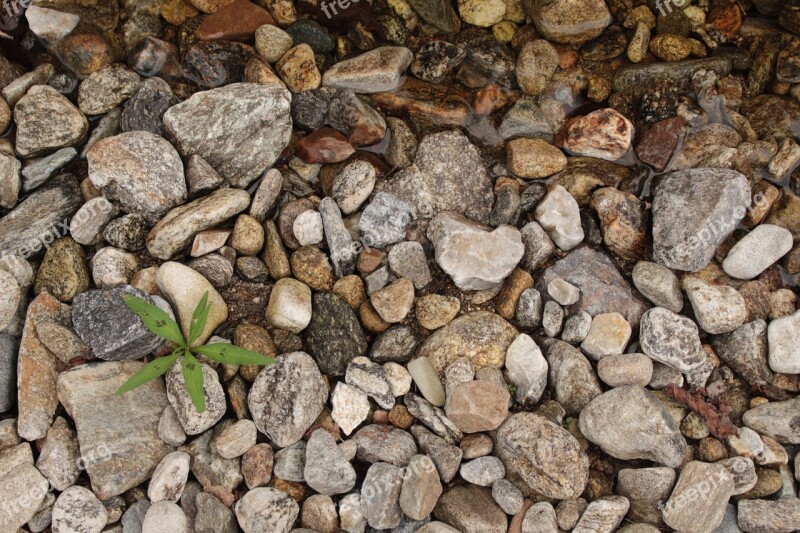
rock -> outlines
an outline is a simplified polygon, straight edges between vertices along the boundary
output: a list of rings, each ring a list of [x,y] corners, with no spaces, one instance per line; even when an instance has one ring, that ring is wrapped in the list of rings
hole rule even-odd
[[[578,344],[582,342],[589,333],[592,321],[592,317],[587,313],[583,311],[570,316],[565,320],[562,331],[561,340],[562,340],[571,344]]]
[[[355,150],[348,140],[339,132],[331,128],[325,128],[318,129],[302,138],[298,144],[296,153],[299,158],[306,163],[313,164],[336,163],[343,162],[353,154]]]
[[[357,458],[362,461],[373,463],[385,462],[400,467],[407,466],[412,458],[417,452],[417,446],[411,435],[404,431],[390,426],[373,424],[363,428],[356,433],[353,438],[357,445]]]
[[[64,418],[58,417],[48,431],[45,443],[36,462],[36,467],[48,480],[53,487],[63,491],[75,484],[80,474],[80,453],[76,436]]]
[[[294,42],[292,36],[278,27],[272,24],[264,24],[255,29],[255,47],[259,54],[270,63],[275,63],[293,46]]]
[[[580,44],[598,37],[601,33],[611,22],[611,16],[604,2],[596,0],[561,0],[554,2],[544,2],[540,0],[526,0],[523,4],[527,13],[533,20],[537,29],[545,38],[559,43]]]
[[[502,367],[508,348],[518,333],[510,324],[494,313],[483,311],[478,311],[458,317],[446,326],[438,330],[428,337],[419,349],[416,355],[428,357],[436,370],[441,374],[448,365],[460,357],[467,357],[477,369],[486,366]]]
[[[486,27],[491,26],[501,21],[506,11],[506,3],[502,0],[493,0],[486,2],[480,2],[473,0],[459,0],[458,4],[459,8],[459,12],[465,23],[480,27]]]
[[[70,234],[76,242],[89,246],[102,242],[103,230],[106,226],[119,212],[117,208],[103,196],[99,196],[88,201],[81,207],[72,219],[70,223]]]
[[[255,533],[261,531],[269,531],[277,533],[289,533],[299,513],[299,507],[293,499],[282,491],[272,488],[256,488],[247,492],[235,505],[235,512],[240,527],[247,533]]]
[[[411,66],[411,71],[415,77],[430,83],[438,83],[442,81],[448,73],[461,64],[466,56],[466,51],[460,47],[442,40],[437,40],[426,43],[416,52],[414,60]]]
[[[529,488],[549,498],[563,499],[576,497],[582,493],[588,480],[588,459],[573,436],[563,428],[540,416],[532,413],[517,413],[508,418],[498,431],[495,439],[497,456],[503,461],[506,471],[520,477]],[[529,435],[539,435],[536,440],[529,439]]]
[[[436,330],[450,323],[458,314],[461,307],[458,298],[432,294],[418,298],[415,305],[415,315],[417,320],[421,326],[429,330]]]
[[[793,241],[791,231],[784,228],[768,224],[763,224],[758,226],[738,242],[729,252],[722,265],[725,272],[736,279],[754,279],[792,249]]]
[[[354,487],[356,480],[355,470],[340,452],[333,437],[325,429],[316,429],[309,438],[306,450],[306,460],[304,470],[304,478],[307,484],[315,491],[328,496],[346,493]]]
[[[197,513],[194,520],[194,529],[196,533],[211,533],[215,532],[226,533],[233,533],[237,531],[236,519],[234,513],[218,499],[212,495],[202,492],[196,495],[196,501]]]
[[[410,206],[404,201],[388,193],[380,192],[375,195],[370,203],[365,207],[359,220],[359,227],[366,241],[372,247],[382,248],[405,239],[407,225],[413,220],[414,216]]]
[[[488,490],[471,485],[454,486],[441,496],[437,505],[433,512],[433,516],[439,520],[451,525],[458,531],[473,533],[483,532],[488,533],[502,533],[507,531],[508,524],[506,516],[493,500]],[[429,525],[417,530],[422,532]],[[444,533],[448,533],[449,529],[443,529]],[[434,533],[441,530],[433,529]]]
[[[202,412],[198,412],[188,392],[182,369],[182,358],[174,364],[166,376],[167,396],[185,432],[189,435],[197,435],[214,426],[224,415],[226,408],[226,402],[225,395],[216,372],[208,364],[200,363],[203,376],[203,385],[206,409]]]
[[[462,431],[469,433],[495,430],[508,417],[508,404],[510,397],[507,388],[485,380],[466,382],[456,388],[448,399],[445,409],[448,418]]]
[[[81,531],[88,533],[98,533],[103,530],[108,520],[107,511],[102,502],[88,489],[78,486],[72,486],[60,494],[53,506],[52,515],[52,531],[57,532]]]
[[[574,198],[561,185],[555,185],[547,194],[537,207],[535,213],[536,220],[544,229],[557,246],[563,250],[568,251],[574,248],[584,240],[584,233],[581,225],[578,205]]]
[[[604,357],[598,362],[597,371],[598,375],[603,382],[612,387],[618,387],[628,385],[637,385],[644,387],[650,383],[653,373],[653,361],[647,356],[643,354],[622,354],[620,355],[611,355]]]
[[[630,149],[634,133],[633,124],[626,118],[618,112],[610,108],[595,111],[571,123],[567,131],[564,146],[569,151],[580,156],[594,157],[610,161],[615,161],[623,157]]]
[[[163,501],[152,505],[148,508],[141,526],[142,533],[156,533],[164,528],[177,533],[188,533],[188,523],[186,515],[180,506],[172,502]]]
[[[330,415],[346,435],[350,435],[354,429],[358,427],[369,416],[370,410],[369,400],[367,394],[356,388],[340,382],[336,386],[332,394],[331,401],[333,408]]]
[[[112,247],[105,247],[96,253],[91,262],[92,275],[96,286],[100,288],[111,288],[127,284],[138,269],[138,260],[134,255]]]
[[[0,334],[0,412],[8,412],[15,405],[17,398],[17,374],[16,370],[17,358],[17,347],[14,338],[6,334]]]
[[[0,330],[6,329],[15,317],[22,297],[21,289],[14,276],[3,270],[0,273],[0,302]]]
[[[413,282],[415,289],[422,289],[428,285],[432,279],[425,252],[421,244],[415,241],[407,241],[396,244],[388,253],[388,261],[390,269],[399,277],[408,279]],[[417,302],[417,310],[419,310],[419,302]],[[362,212],[362,222],[364,217]]]
[[[618,313],[607,313],[594,316],[588,334],[581,344],[581,349],[595,360],[600,360],[607,356],[622,354],[630,339],[632,330],[630,324]]]
[[[592,195],[591,206],[598,214],[605,243],[611,251],[622,259],[632,261],[648,255],[648,217],[643,204],[635,196],[624,193],[614,188],[607,187],[598,190]]]
[[[105,362],[79,366],[61,373],[58,379],[58,398],[76,425],[81,454],[95,493],[99,498],[104,499],[121,494],[148,479],[153,470],[171,449],[158,436],[157,427],[162,412],[168,404],[164,386],[161,380],[151,381],[121,396],[114,395],[115,391],[143,366],[140,362]]]
[[[690,319],[674,313],[664,308],[657,307],[648,311],[643,315],[640,330],[640,342],[642,350],[653,359],[683,372],[689,373],[697,369],[705,363],[706,359],[705,353],[700,343],[698,328]]]
[[[682,469],[676,485],[663,511],[664,520],[668,526],[678,529],[696,529],[702,531],[714,531],[721,523],[725,513],[728,501],[734,490],[733,480],[727,470],[722,465],[704,463],[697,461],[691,461]],[[702,498],[690,496],[691,491],[697,491],[701,483],[707,495]],[[697,527],[702,523],[702,529]]]
[[[159,437],[166,443],[172,446],[181,446],[186,440],[186,435],[174,409],[170,404],[163,412],[159,420],[158,431]]]
[[[647,164],[652,166],[658,171],[664,171],[672,159],[673,155],[686,134],[687,122],[683,117],[672,117],[655,123],[650,129],[643,134],[636,147],[636,152],[640,160]]]
[[[78,104],[81,111],[87,115],[100,115],[110,111],[130,98],[139,88],[141,80],[138,74],[130,70],[126,66],[119,64],[113,64],[102,68],[93,73],[81,83],[78,92]]]
[[[321,413],[328,396],[328,389],[313,359],[303,352],[294,352],[277,357],[275,364],[264,368],[259,374],[251,389],[248,402],[255,424],[260,431],[268,436],[280,447],[286,447],[298,441]],[[300,390],[305,392],[301,395],[297,394]]]
[[[691,169],[666,175],[656,184],[653,205],[653,230],[654,256],[656,261],[668,267],[680,270],[697,271],[706,266],[713,256],[717,248],[733,230],[746,213],[745,207],[750,204],[750,190],[745,177],[735,171],[720,169]]]
[[[63,148],[52,154],[27,165],[22,171],[22,175],[24,179],[23,190],[27,192],[37,188],[46,182],[51,178],[62,168],[66,166],[74,160],[77,155],[77,151],[71,147]],[[19,174],[19,167],[11,171]]]
[[[577,531],[582,533],[595,532],[600,532],[609,533],[616,530],[622,521],[629,508],[629,502],[626,497],[615,495],[611,495],[590,502],[573,531]]]
[[[391,529],[399,526],[403,517],[403,513],[399,505],[399,496],[402,489],[403,477],[403,469],[390,464],[382,463],[374,463],[368,470],[362,486],[361,512],[371,527],[378,529]]]
[[[292,93],[316,89],[320,86],[322,78],[314,59],[314,53],[310,46],[306,44],[299,44],[286,52],[275,65],[276,72]]]
[[[322,82],[325,86],[343,89],[349,89],[359,93],[371,93],[391,91],[400,87],[402,74],[406,70],[413,60],[413,53],[406,48],[387,46],[374,49],[359,56],[336,63],[323,74]]]
[[[306,445],[306,441],[300,441],[286,448],[279,450],[274,457],[274,473],[277,478],[289,481],[300,482],[304,482],[304,476],[303,472],[305,464]]]
[[[566,410],[567,414],[574,415],[581,411],[590,401],[601,394],[602,390],[593,368],[589,362],[580,351],[564,342],[555,340],[542,344],[549,367],[549,379],[555,395],[554,399]]]
[[[770,322],[768,329],[769,355],[769,367],[776,372],[791,374],[800,373],[800,353],[797,349],[800,335],[800,311],[788,316],[778,318]]]
[[[673,469],[664,467],[651,467],[649,468],[629,468],[620,470],[618,476],[617,492],[629,500],[630,506],[628,516],[631,520],[639,522],[647,522],[660,525],[663,523],[661,511],[664,503],[668,498],[671,492],[677,475]]]
[[[4,154],[0,154],[0,207],[8,209],[12,209],[17,203],[21,187],[20,171],[21,167],[21,162],[13,156]]]
[[[744,298],[734,288],[722,285],[710,285],[699,279],[687,276],[684,280],[684,286],[698,321],[703,330],[712,334],[728,333],[743,324],[747,317],[747,311]]]
[[[247,208],[250,202],[249,194],[244,191],[233,189],[220,189],[207,196],[193,201],[172,210],[154,226],[147,236],[147,246],[149,254],[164,260],[168,260],[190,246],[196,235],[203,231],[214,227]]]
[[[548,365],[539,348],[532,338],[525,334],[520,334],[509,347],[506,356],[505,363],[508,373],[508,379],[516,388],[515,397],[516,401],[522,404],[528,403],[532,405],[538,403],[547,385]]]
[[[462,464],[460,470],[461,477],[468,482],[480,486],[486,487],[490,486],[505,476],[505,469],[502,462],[494,456],[484,456]]]
[[[159,135],[163,133],[162,117],[166,110],[178,103],[169,85],[162,78],[146,78],[125,105],[120,120],[120,128],[122,132],[141,130]]]
[[[52,87],[44,85],[37,85],[28,90],[27,94],[18,101],[14,109],[14,119],[17,127],[16,144],[16,153],[25,158],[36,156],[68,146],[77,146],[85,137],[88,130],[88,122],[83,113]]]
[[[188,340],[192,314],[203,297],[207,292],[210,309],[205,328],[194,342],[195,346],[204,344],[215,329],[227,319],[228,315],[227,304],[220,295],[202,275],[187,266],[174,262],[168,262],[161,265],[156,274],[156,283],[159,289],[175,310],[184,336]]]
[[[800,432],[795,426],[794,420],[800,401],[793,399],[784,401],[770,402],[756,407],[745,412],[742,419],[745,425],[763,435],[769,436],[781,443],[793,444],[800,443]]]
[[[800,522],[800,507],[796,498],[788,498],[775,501],[763,500],[743,500],[738,503],[738,510],[737,521],[741,530],[750,533],[759,531],[772,532],[788,532],[798,529]]]
[[[353,239],[343,222],[340,211],[334,200],[328,197],[322,200],[319,206],[319,211],[322,217],[325,235],[329,250],[334,273],[338,278],[351,274],[355,267],[356,259],[353,246]]]
[[[203,40],[218,40],[247,41],[252,39],[257,29],[262,25],[275,24],[274,20],[266,10],[253,3],[246,0],[234,0],[213,11],[211,15],[205,17],[195,32],[197,38]]]
[[[55,43],[70,33],[78,23],[80,19],[78,15],[63,12],[52,9],[31,5],[25,12],[25,16],[32,32],[38,37],[49,43]]]
[[[86,291],[80,294],[74,300],[72,310],[72,324],[80,338],[89,346],[96,357],[108,361],[123,361],[141,358],[155,350],[163,341],[145,327],[141,320],[124,302],[124,296],[135,296],[153,304],[152,299],[141,291],[127,285],[118,288]],[[97,318],[103,316],[103,321]]]
[[[8,511],[4,512],[0,521],[0,526],[6,531],[15,531],[30,521],[38,511],[48,495],[48,482],[37,470],[32,464],[21,464],[0,478],[0,494],[9,506]]]
[[[408,363],[408,371],[421,394],[433,405],[440,407],[445,404],[445,391],[443,387],[436,371],[427,357],[421,356]]]
[[[295,333],[299,333],[307,327],[312,317],[311,292],[307,285],[292,278],[284,278],[277,281],[271,292],[265,315],[268,323],[275,327]]]
[[[492,183],[482,163],[477,149],[462,133],[455,131],[447,131],[426,136],[420,142],[413,164],[401,170],[390,179],[380,183],[376,187],[378,191],[385,191],[407,202],[417,218],[430,219],[445,211],[463,215],[480,223],[487,223],[491,212],[493,200]]]
[[[385,332],[377,337],[370,349],[370,358],[377,363],[384,363],[388,361],[399,362],[405,362],[410,359],[417,347],[418,343],[410,328],[403,326],[395,326],[390,328]]]
[[[220,88],[196,93],[189,99],[170,108],[164,115],[164,125],[167,133],[174,139],[179,152],[186,156],[197,153],[234,186],[246,187],[272,165],[288,143],[291,131],[290,102],[289,93],[283,89],[251,83],[235,83]]]
[[[436,467],[431,459],[424,455],[415,455],[409,463],[404,475],[398,502],[401,509],[406,515],[415,520],[423,520],[432,512],[442,492],[442,487]]]
[[[164,457],[154,471],[148,487],[148,498],[153,503],[164,501],[177,502],[180,498],[184,490],[188,478],[190,463],[190,457],[187,453],[180,451],[170,453]]]
[[[321,243],[324,238],[324,233],[321,215],[315,211],[304,211],[294,220],[292,231],[299,244],[303,246],[315,245]]]
[[[686,442],[680,433],[677,424],[660,401],[651,393],[640,386],[632,385],[613,389],[596,398],[580,413],[580,431],[585,437],[599,446],[607,453],[619,459],[647,459],[676,468],[682,463],[686,450]]]
[[[632,276],[634,284],[641,294],[647,298],[657,306],[665,308],[674,313],[680,313],[683,307],[683,298],[679,281],[673,272],[664,266],[655,263],[639,261],[633,269]]]
[[[115,247],[128,251],[133,252],[141,250],[145,248],[148,229],[147,222],[141,215],[133,214],[129,214],[110,221],[105,227],[102,232],[102,238]]]
[[[521,235],[525,248],[525,252],[521,264],[527,271],[536,271],[545,266],[556,251],[556,246],[550,238],[545,230],[536,221],[531,221],[524,226],[521,230]]]
[[[89,285],[89,274],[83,249],[71,237],[61,237],[47,251],[39,269],[33,291],[38,294],[47,292],[62,301],[67,302],[71,301],[79,294],[88,289]]]

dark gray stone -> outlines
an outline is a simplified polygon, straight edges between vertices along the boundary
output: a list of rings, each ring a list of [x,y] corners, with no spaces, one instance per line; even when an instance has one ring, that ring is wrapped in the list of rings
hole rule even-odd
[[[371,359],[378,363],[392,362],[403,363],[409,361],[419,343],[410,327],[397,325],[390,328],[378,336],[371,346],[369,355]]]
[[[159,135],[163,134],[162,116],[172,106],[178,103],[170,87],[163,79],[154,77],[145,80],[134,95],[125,103],[120,122],[122,132],[141,130]]]
[[[367,348],[367,342],[363,331],[357,317],[347,302],[333,293],[316,293],[313,297],[312,304],[313,312],[311,320],[304,333],[307,350],[314,357],[323,373],[333,376],[340,376],[344,375],[348,365],[353,358],[365,355]]]

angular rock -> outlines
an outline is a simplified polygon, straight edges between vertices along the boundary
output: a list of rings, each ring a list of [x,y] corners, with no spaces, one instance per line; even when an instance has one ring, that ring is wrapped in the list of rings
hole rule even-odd
[[[727,470],[722,465],[704,463],[697,461],[691,461],[682,470],[675,487],[663,511],[664,520],[667,525],[678,530],[692,530],[712,532],[719,526],[723,519],[728,501],[734,490],[733,480]],[[704,497],[697,497],[696,492],[702,487],[704,493]]]
[[[547,194],[537,207],[535,213],[536,220],[542,227],[557,246],[563,250],[568,251],[574,248],[584,240],[584,232],[581,226],[578,203],[561,185],[555,185]]]
[[[356,474],[352,465],[345,459],[332,436],[324,429],[317,429],[311,434],[306,449],[306,458],[303,476],[307,484],[315,491],[329,496],[346,493],[352,489],[356,482]]]
[[[332,293],[318,293],[313,296],[313,312],[311,321],[304,332],[306,347],[319,364],[322,371],[327,375],[340,376],[344,374],[347,366],[353,358],[365,355],[367,348],[367,342],[360,324],[355,314],[348,304],[340,297]]]
[[[349,89],[359,93],[371,93],[391,91],[400,87],[402,74],[406,70],[413,60],[413,53],[405,47],[394,47],[388,46],[374,49],[353,58],[342,61],[329,68],[323,75],[322,82],[325,86],[343,89]]]
[[[36,156],[65,147],[78,145],[86,136],[88,129],[88,122],[84,114],[56,90],[46,85],[35,85],[17,103],[14,109],[14,117],[17,128],[16,143],[16,153],[25,158]]]
[[[692,277],[686,277],[683,284],[698,321],[703,330],[712,334],[728,333],[743,324],[747,317],[747,310],[743,296],[734,288],[722,285],[710,285],[699,279]]]
[[[781,443],[790,444],[800,444],[800,429],[796,422],[797,409],[800,408],[800,399],[796,399],[766,403],[745,412],[742,419],[745,425],[761,434],[771,437]]]
[[[675,313],[680,313],[683,307],[683,298],[680,283],[674,273],[668,268],[658,264],[644,261],[639,261],[633,269],[632,276],[634,284],[639,291],[643,295],[657,306],[665,308]]]
[[[274,488],[256,488],[247,492],[235,505],[235,512],[239,525],[245,533],[258,533],[264,531],[279,533],[288,533],[292,528],[299,513],[299,506],[290,496],[283,492]]]
[[[705,353],[700,343],[699,332],[697,327],[691,319],[674,313],[664,308],[657,307],[647,311],[643,316],[640,329],[640,342],[642,350],[654,360],[674,368],[682,372],[692,372],[704,364],[706,359]]]

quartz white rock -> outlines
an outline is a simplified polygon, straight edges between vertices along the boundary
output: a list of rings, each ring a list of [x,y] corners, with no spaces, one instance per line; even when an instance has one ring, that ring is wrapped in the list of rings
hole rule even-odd
[[[548,364],[539,347],[528,334],[520,334],[510,345],[506,354],[505,366],[508,372],[508,380],[517,387],[515,395],[516,401],[520,403],[528,403],[535,405],[543,394],[547,384]]]
[[[756,277],[790,251],[793,245],[793,237],[790,231],[782,227],[769,224],[763,224],[758,226],[733,246],[722,265],[724,271],[731,277],[748,280]]]
[[[180,498],[187,483],[191,458],[188,453],[181,451],[175,451],[165,456],[156,468],[151,478],[147,492],[149,500],[153,503],[164,501],[177,502]]]
[[[687,276],[683,284],[693,308],[699,324],[704,331],[713,334],[719,334],[731,332],[743,324],[747,317],[747,310],[744,298],[736,289],[722,285],[711,285],[697,278]]]
[[[363,392],[354,387],[341,382],[339,382],[334,389],[331,399],[333,408],[331,412],[332,417],[346,435],[350,435],[354,429],[358,427],[369,415],[370,407],[368,396]]]
[[[273,286],[266,312],[266,321],[274,327],[295,333],[299,333],[307,327],[312,317],[312,309],[311,290],[307,285],[293,278],[282,278]]]
[[[776,372],[790,374],[800,374],[800,310],[791,315],[779,318],[770,322],[767,333],[769,349],[769,367]]]
[[[560,184],[552,188],[538,205],[534,214],[536,220],[542,227],[557,246],[565,251],[571,250],[584,240],[584,232],[581,224],[579,207],[574,197]]]
[[[577,302],[580,297],[580,290],[573,285],[559,277],[558,277],[549,282],[547,287],[549,295],[561,305],[564,306],[568,306]]]

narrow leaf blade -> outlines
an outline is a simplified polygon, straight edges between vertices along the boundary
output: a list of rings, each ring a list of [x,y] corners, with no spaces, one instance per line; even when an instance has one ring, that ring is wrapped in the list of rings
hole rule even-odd
[[[169,370],[176,360],[179,354],[174,352],[169,356],[156,359],[147,364],[135,374],[128,379],[114,394],[118,396],[123,394],[145,383],[161,376]]]
[[[125,304],[140,318],[147,329],[159,336],[168,340],[179,346],[185,346],[185,341],[178,325],[166,312],[156,306],[151,304],[139,297],[127,295],[123,297]]]
[[[194,311],[191,321],[189,335],[189,345],[195,342],[202,334],[205,329],[210,309],[210,304],[208,300],[208,291],[206,291]]]
[[[187,351],[184,357],[182,368],[182,372],[188,393],[198,413],[203,413],[205,410],[205,396],[203,384],[203,373],[201,365],[198,360]]]
[[[249,365],[259,365],[263,366],[273,364],[276,360],[262,354],[241,348],[232,344],[220,343],[191,348],[192,350],[215,361],[226,364]]]

